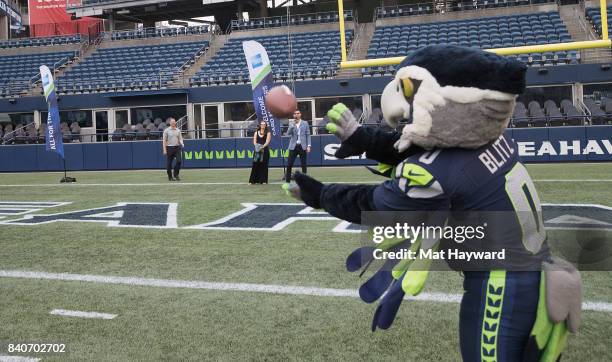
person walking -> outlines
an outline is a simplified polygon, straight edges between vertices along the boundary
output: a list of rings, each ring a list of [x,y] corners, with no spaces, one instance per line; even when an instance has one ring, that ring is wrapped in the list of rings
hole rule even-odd
[[[168,179],[170,181],[181,181],[179,174],[182,162],[182,150],[184,147],[184,141],[181,132],[177,127],[175,118],[170,118],[170,126],[164,130],[163,137],[163,153],[167,158],[166,167]],[[172,166],[174,158],[176,158],[176,162],[173,170]]]

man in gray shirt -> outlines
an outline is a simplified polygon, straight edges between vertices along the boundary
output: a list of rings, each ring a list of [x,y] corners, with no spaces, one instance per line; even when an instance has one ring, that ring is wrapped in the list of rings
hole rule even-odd
[[[170,118],[170,127],[166,128],[163,134],[163,154],[167,156],[166,168],[169,181],[180,181],[179,174],[182,161],[182,150],[184,146],[183,138],[180,130],[176,126],[176,121],[174,118]],[[172,174],[172,163],[174,158],[176,158],[176,162]]]

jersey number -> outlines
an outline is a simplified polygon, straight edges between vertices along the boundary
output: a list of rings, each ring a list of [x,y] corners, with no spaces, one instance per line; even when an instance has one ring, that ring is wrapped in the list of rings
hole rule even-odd
[[[522,231],[522,240],[525,248],[533,253],[537,253],[541,247],[546,238],[546,233],[543,222],[541,204],[533,183],[525,167],[521,163],[517,163],[513,168],[506,176],[506,192],[512,203],[519,223]]]

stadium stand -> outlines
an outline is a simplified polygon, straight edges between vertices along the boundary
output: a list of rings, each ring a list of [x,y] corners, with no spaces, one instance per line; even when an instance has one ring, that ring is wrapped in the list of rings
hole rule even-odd
[[[584,96],[583,102],[590,115],[592,124],[597,125],[608,124],[612,124],[612,99],[607,98],[603,98],[598,102],[591,96]]]
[[[34,122],[26,124],[15,124],[9,123],[3,127],[0,123],[0,145],[27,144],[41,144],[45,143],[46,129],[46,124],[42,122],[38,128],[37,128]],[[154,140],[161,139],[164,129],[168,127],[167,123],[158,118],[154,122],[148,119],[143,122],[134,125],[126,124],[122,127],[115,130],[111,135],[110,140],[115,141]],[[81,142],[81,128],[77,122],[73,122],[69,124],[66,122],[61,122],[60,126],[63,142],[68,143]]]
[[[133,46],[127,47],[98,49],[58,79],[58,93],[106,92],[120,90],[151,89],[165,88],[179,70],[188,66],[208,48],[208,41],[179,43],[145,46]]]
[[[109,32],[104,33],[104,38],[113,41],[118,40],[139,39],[161,37],[168,37],[186,35],[194,35],[205,34],[210,31],[210,27],[207,25],[200,25],[198,26],[163,28],[144,28],[133,30],[128,30]]]
[[[122,141],[145,140],[156,140],[161,139],[164,129],[168,127],[166,122],[162,121],[159,117],[154,120],[146,119],[141,123],[138,123],[134,125],[126,124],[123,127],[115,129],[110,138],[111,141]]]
[[[571,41],[571,37],[557,11],[546,12],[443,22],[387,26],[377,27],[375,31],[368,50],[367,58],[376,58],[402,56],[423,46],[434,44],[454,44],[482,48],[482,49],[544,44]],[[518,59],[532,66],[541,66],[560,65],[570,63],[577,63],[580,59],[580,53],[576,51],[536,53],[518,55]],[[369,76],[382,74],[390,75],[395,67],[374,67],[362,69],[362,75]]]
[[[556,0],[475,0],[477,1],[452,2],[452,5],[433,7],[431,3],[420,3],[392,6],[378,7],[375,14],[377,19],[429,14],[440,13],[444,13],[449,11],[461,11],[487,9],[529,5],[550,3],[554,3]]]
[[[59,52],[21,55],[4,55],[0,57],[0,97],[7,97],[12,96],[28,89],[32,83],[36,82],[39,78],[39,67],[44,64],[51,69],[55,69],[69,62],[75,57],[77,53],[73,51],[67,52]]]
[[[589,7],[585,9],[585,17],[590,21],[592,25],[594,30],[600,35],[602,34],[602,24],[601,17],[600,8]],[[612,18],[608,15],[608,19],[607,24],[608,22],[608,27],[612,27]],[[607,9],[608,14],[612,11],[612,6],[608,6]]]
[[[0,41],[0,49],[17,48],[27,47],[46,46],[52,46],[72,44],[77,44],[82,42],[83,40],[80,34],[75,35],[61,36],[46,37],[30,38],[19,38],[7,40]]]
[[[255,40],[261,43],[267,50],[274,73],[275,80],[285,81],[291,78],[291,73],[288,50],[288,40],[286,35],[245,38],[231,38],[218,53],[201,68],[191,80],[190,85],[195,86],[236,84],[249,82],[248,70],[242,47],[242,42],[248,40]],[[296,52],[294,64],[293,78],[297,80],[330,78],[336,74],[340,57],[340,38],[337,31],[299,33],[291,35],[291,48]],[[346,31],[347,47],[351,44],[353,31]]]
[[[289,15],[289,21],[287,21],[287,16],[277,16],[273,17],[257,18],[246,20],[232,20],[231,25],[232,30],[249,30],[271,28],[285,26],[291,26],[317,24],[339,22],[339,16],[338,12],[323,12],[321,13],[317,13],[293,15]],[[344,12],[344,17],[345,21],[353,20],[353,12],[349,10]]]
[[[569,99],[563,99],[558,106],[554,100],[549,99],[544,101],[543,106],[537,101],[533,100],[528,102],[527,107],[522,101],[517,101],[512,118],[512,126],[517,128],[528,127],[562,126],[583,125],[587,121],[587,117],[577,109]]]

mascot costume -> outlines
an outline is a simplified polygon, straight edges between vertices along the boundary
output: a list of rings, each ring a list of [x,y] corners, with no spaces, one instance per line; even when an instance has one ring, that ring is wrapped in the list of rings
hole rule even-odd
[[[333,216],[358,224],[362,224],[362,212],[392,211],[397,212],[504,212],[510,216],[490,230],[493,234],[486,242],[498,243],[493,249],[507,248],[514,250],[514,268],[496,262],[470,270],[469,265],[448,263],[452,269],[462,271],[464,278],[464,292],[460,309],[460,347],[463,361],[555,361],[560,359],[569,332],[577,331],[580,318],[581,296],[580,275],[572,265],[550,255],[543,226],[540,202],[530,177],[518,158],[517,144],[504,134],[514,109],[516,96],[524,92],[526,68],[522,63],[477,49],[446,45],[422,47],[405,58],[382,93],[381,106],[385,121],[393,128],[405,123],[401,132],[360,125],[346,106],[337,103],[328,113],[330,121],[326,128],[343,142],[335,155],[340,158],[363,154],[379,163],[380,174],[390,178],[379,185],[324,184],[306,175],[296,173],[291,184],[284,184],[286,192],[313,208],[325,210]],[[372,330],[390,328],[405,295],[417,295],[422,290],[428,276],[430,260],[425,259],[388,260],[359,290],[360,298],[369,303],[380,300],[372,321]],[[390,240],[373,247],[365,246],[354,251],[346,260],[348,271],[366,270],[374,258],[373,249],[394,250],[405,247],[405,243]],[[470,239],[460,245],[442,240],[425,240],[408,244],[412,250],[423,249],[470,248]]]

